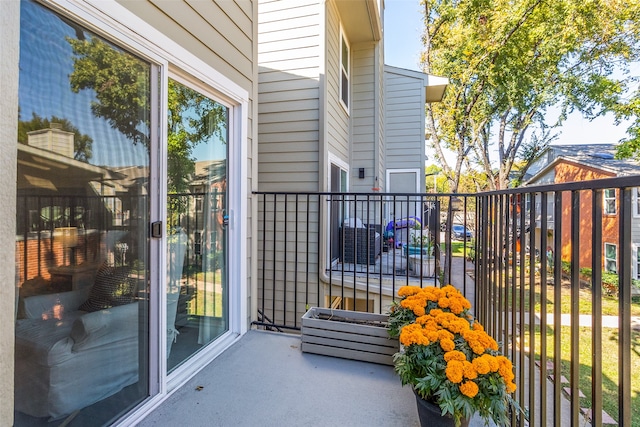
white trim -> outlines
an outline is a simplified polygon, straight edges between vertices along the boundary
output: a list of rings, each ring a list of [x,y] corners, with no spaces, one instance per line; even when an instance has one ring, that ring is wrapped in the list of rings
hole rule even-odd
[[[339,56],[339,99],[340,103],[347,113],[348,115],[350,112],[350,107],[352,104],[352,87],[351,76],[352,72],[351,53],[351,49],[349,41],[343,28],[342,22],[340,22]],[[343,39],[348,49],[347,65],[348,69],[346,71],[348,86],[347,91],[347,98],[348,104],[344,103],[342,95],[343,91],[342,84],[343,60],[342,44]]]
[[[609,188],[610,189],[604,189],[603,192],[603,215],[613,216],[617,214],[617,191],[618,190]],[[609,212],[608,209],[608,201],[611,201],[609,200],[613,200],[613,212]],[[612,197],[607,197],[607,193],[612,190],[614,193],[613,199]]]
[[[233,81],[188,51],[171,39],[115,1],[109,2],[102,0],[84,0],[85,3],[95,9],[94,14],[101,13],[107,15],[106,19],[111,21],[112,26],[128,36],[142,46],[146,46],[155,52],[159,52],[168,62],[178,66],[190,74],[206,83],[216,91],[229,97],[240,103],[249,99],[249,93]],[[116,16],[117,21],[109,17]],[[60,0],[60,2],[67,2],[67,0]]]
[[[386,169],[386,189],[390,189],[391,185],[391,181],[390,176],[395,173],[415,173],[416,177],[416,187],[415,192],[419,192],[420,188],[420,182],[421,168],[408,168],[404,169]],[[411,192],[410,190],[406,192]]]
[[[611,273],[615,273],[613,272],[609,271],[607,268],[607,260],[613,260],[615,263],[616,269],[615,274],[619,273],[618,264],[618,245],[611,243],[607,242],[603,242],[603,254],[604,266],[603,271]],[[615,258],[608,258],[607,255],[607,245],[615,247]]]
[[[346,185],[348,192],[350,188],[350,168],[348,163],[330,151],[328,152],[327,173],[327,191],[331,191],[331,166],[334,164],[344,170],[347,174],[347,180]]]
[[[640,259],[638,258],[640,255],[640,244],[633,244],[632,247],[632,279],[640,280],[640,269],[639,267],[640,263]]]
[[[640,217],[640,187],[635,187],[635,188],[631,190],[633,191],[632,196],[632,216],[637,218]]]

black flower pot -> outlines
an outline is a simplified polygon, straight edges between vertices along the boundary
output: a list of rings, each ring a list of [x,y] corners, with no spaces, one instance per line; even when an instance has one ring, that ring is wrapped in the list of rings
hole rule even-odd
[[[437,405],[420,397],[414,390],[416,398],[418,413],[421,427],[455,427],[455,422],[453,417],[449,414],[443,416],[440,407]],[[461,419],[461,427],[468,427],[469,420],[465,419]]]

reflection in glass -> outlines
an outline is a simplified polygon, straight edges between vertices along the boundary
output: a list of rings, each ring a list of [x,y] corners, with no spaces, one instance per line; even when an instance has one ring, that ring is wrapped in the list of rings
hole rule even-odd
[[[147,225],[149,221],[148,179],[149,171],[150,86],[151,65],[34,2],[24,0],[21,5],[19,116],[16,244],[18,289],[15,340],[15,426],[59,425],[80,426],[109,424],[148,396],[148,252]]]
[[[168,141],[168,238],[167,343],[168,371],[172,370],[228,329],[228,310],[226,276],[226,201],[227,181],[226,168],[228,132],[228,108],[170,78],[169,82]]]

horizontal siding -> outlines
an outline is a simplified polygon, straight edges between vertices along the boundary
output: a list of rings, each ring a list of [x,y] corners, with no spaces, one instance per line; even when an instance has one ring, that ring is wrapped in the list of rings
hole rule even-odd
[[[346,163],[349,163],[349,125],[350,119],[348,114],[343,107],[340,100],[340,21],[337,11],[333,2],[327,2],[327,20],[326,24],[327,30],[326,69],[327,111],[327,142],[329,150],[332,154],[339,158]]]
[[[351,149],[351,164],[354,169],[365,168],[365,179],[354,180],[351,191],[368,191],[377,185],[374,180],[374,175],[376,156],[375,150],[379,147],[376,140],[376,127],[379,121],[376,115],[376,68],[375,45],[371,43],[364,43],[352,47],[353,66],[352,71],[352,107],[351,118],[352,122]]]
[[[261,0],[258,7],[259,21],[258,55],[259,69],[258,89],[259,97],[258,116],[259,160],[259,190],[318,191],[319,69],[319,54],[320,50],[319,19],[320,6],[317,0],[299,0],[269,1]]]
[[[122,5],[172,39],[217,70],[228,77],[251,93],[253,76],[253,44],[252,40],[253,26],[250,15],[246,15],[245,10],[239,8],[237,3],[220,1],[203,2],[193,1],[174,1],[170,2],[155,0],[147,1],[121,2]],[[239,20],[234,21],[232,17]]]
[[[421,78],[389,72],[385,72],[385,130],[386,152],[386,169],[424,168],[425,143],[424,138],[424,82]]]

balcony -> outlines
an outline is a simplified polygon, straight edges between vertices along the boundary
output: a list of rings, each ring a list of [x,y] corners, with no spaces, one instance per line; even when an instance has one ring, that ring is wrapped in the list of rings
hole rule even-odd
[[[450,283],[460,288],[473,304],[474,313],[514,363],[518,389],[513,397],[525,411],[511,425],[640,425],[640,411],[636,400],[640,392],[640,371],[631,368],[640,363],[636,350],[639,337],[633,326],[640,315],[640,304],[633,300],[639,284],[640,209],[637,196],[638,176],[472,194],[455,194],[257,193],[259,207],[258,290],[259,295],[257,328],[275,331],[299,331],[301,317],[308,307],[318,306],[379,313],[386,312],[399,287],[408,284],[424,285]],[[435,267],[428,275],[415,259],[412,267],[408,246],[417,233],[428,235],[428,242],[416,249],[419,261],[433,255]],[[452,223],[472,229],[473,238],[469,243],[451,239]],[[616,193],[615,208],[602,197]],[[419,218],[420,224],[411,223],[410,218]]]
[[[159,406],[139,425],[287,425],[314,424],[414,426],[419,424],[412,390],[402,386],[392,367],[300,352],[300,319],[309,307],[327,307],[385,314],[401,286],[452,283],[472,302],[474,313],[514,363],[518,391],[513,395],[525,412],[510,423],[515,426],[604,425],[640,426],[640,369],[639,343],[640,305],[635,299],[640,267],[640,205],[637,198],[638,176],[474,194],[257,193],[258,213],[257,258],[258,305],[252,330]],[[460,224],[473,232],[470,240],[452,239],[452,224]],[[615,189],[615,216],[609,202],[605,213],[604,192]],[[473,419],[471,426],[482,425],[480,419]]]

